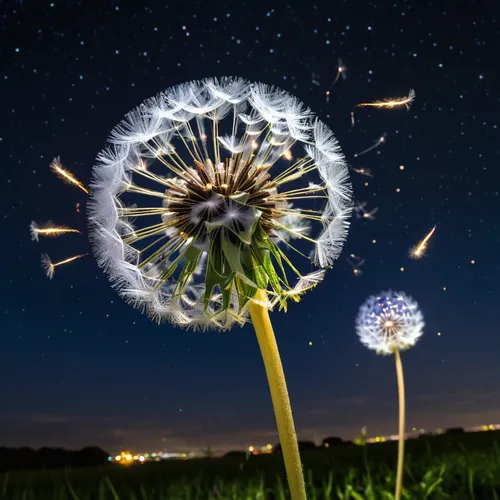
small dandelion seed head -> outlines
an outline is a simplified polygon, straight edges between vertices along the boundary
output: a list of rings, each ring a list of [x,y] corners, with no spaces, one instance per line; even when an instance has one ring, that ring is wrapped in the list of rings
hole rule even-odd
[[[53,278],[55,273],[55,269],[53,264],[50,258],[47,254],[42,254],[41,259],[42,268],[49,279]]]
[[[39,241],[39,234],[38,230],[39,228],[36,222],[35,221],[31,221],[30,228],[30,232],[32,241]]]
[[[360,308],[356,321],[356,331],[362,343],[370,349],[374,350],[379,354],[391,354],[396,350],[404,350],[413,346],[422,335],[425,323],[418,305],[412,298],[401,292],[386,291],[368,298],[366,302]]]
[[[339,256],[347,233],[352,207],[352,192],[348,170],[336,139],[330,129],[296,98],[277,88],[236,78],[222,78],[191,82],[170,88],[133,109],[111,133],[109,146],[100,154],[92,176],[92,190],[88,208],[91,241],[99,265],[106,270],[113,285],[126,300],[158,321],[169,321],[185,328],[226,329],[246,321],[248,304],[259,288],[267,291],[270,304],[280,303],[283,308],[288,299],[296,301],[300,295],[316,285]]]

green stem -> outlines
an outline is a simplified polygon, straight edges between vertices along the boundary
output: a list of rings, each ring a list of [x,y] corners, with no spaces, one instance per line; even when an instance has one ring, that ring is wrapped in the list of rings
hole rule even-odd
[[[401,496],[403,479],[404,454],[405,440],[405,393],[403,371],[401,358],[399,350],[397,348],[394,352],[395,357],[397,378],[399,402],[399,429],[398,452],[397,472],[396,481],[395,500],[400,500]]]
[[[292,500],[306,500],[305,486],[297,440],[286,382],[278,348],[269,316],[268,308],[257,302],[251,301],[249,305],[249,310],[263,359],[265,367],[273,404],[284,461]],[[258,289],[254,299],[265,304],[268,300],[267,295],[264,290]]]

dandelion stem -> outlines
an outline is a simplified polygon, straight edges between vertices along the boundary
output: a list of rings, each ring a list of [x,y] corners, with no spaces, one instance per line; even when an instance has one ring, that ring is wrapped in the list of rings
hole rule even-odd
[[[395,349],[394,352],[396,367],[398,389],[399,405],[399,429],[398,452],[397,472],[396,481],[395,500],[400,500],[402,491],[404,458],[405,436],[405,397],[404,380],[402,363],[400,353],[398,349]]]
[[[249,310],[263,359],[269,384],[280,440],[292,500],[306,500],[305,486],[297,440],[285,377],[267,306],[252,301],[249,305]],[[256,300],[264,303],[268,301],[266,292],[259,289],[255,296]]]

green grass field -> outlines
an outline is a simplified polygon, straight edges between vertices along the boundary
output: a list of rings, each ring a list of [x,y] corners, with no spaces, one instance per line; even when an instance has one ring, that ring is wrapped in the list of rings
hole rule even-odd
[[[106,467],[68,470],[54,470],[6,473],[0,476],[0,499],[7,500],[98,500],[235,499],[289,499],[281,455],[263,455],[246,458],[222,458],[154,463],[125,467],[113,464]],[[407,441],[407,447],[404,497],[408,499],[453,499],[496,500],[500,498],[500,432],[492,431],[469,434],[423,438]],[[393,498],[397,444],[393,442],[359,446],[353,445],[307,451],[302,453],[309,499],[369,500]]]

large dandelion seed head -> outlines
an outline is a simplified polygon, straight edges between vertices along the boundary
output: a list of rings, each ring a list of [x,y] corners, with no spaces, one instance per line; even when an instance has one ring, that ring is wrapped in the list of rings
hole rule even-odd
[[[379,354],[392,354],[396,350],[404,350],[413,346],[422,334],[425,325],[423,316],[416,302],[410,297],[401,292],[388,291],[369,297],[360,309],[356,321],[356,331],[362,343],[370,349],[374,350]]]
[[[100,154],[93,173],[89,206],[90,234],[97,261],[107,272],[113,284],[125,299],[159,321],[166,320],[185,327],[226,329],[245,322],[247,305],[259,288],[267,290],[271,305],[278,304],[284,308],[289,298],[296,301],[303,292],[317,284],[339,255],[346,237],[351,209],[351,187],[344,158],[331,131],[296,98],[277,88],[236,78],[222,78],[191,82],[174,87],[146,101],[128,114],[112,132],[107,146]]]

